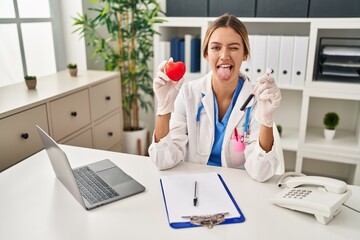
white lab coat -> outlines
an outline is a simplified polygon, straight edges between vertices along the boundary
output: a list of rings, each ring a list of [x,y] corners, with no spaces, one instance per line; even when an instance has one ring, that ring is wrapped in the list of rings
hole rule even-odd
[[[212,71],[202,78],[185,83],[181,88],[174,105],[174,111],[171,116],[170,125],[170,132],[157,143],[153,140],[149,148],[149,155],[153,161],[160,170],[168,169],[173,167],[182,161],[205,164],[207,164],[212,148],[214,140],[214,113],[213,94],[211,80]],[[232,143],[234,141],[234,128],[236,127],[239,134],[243,133],[246,112],[239,109],[250,94],[252,89],[251,83],[247,80],[244,83],[228,122],[222,146],[221,163],[223,167],[229,167],[245,169],[251,177],[261,182],[269,179],[274,175],[278,166],[278,161],[274,145],[271,151],[267,153],[261,148],[258,142],[259,124],[255,119],[256,104],[256,100],[251,100],[248,106],[251,106],[251,113],[249,121],[250,139],[245,151],[240,153],[233,150]],[[200,122],[196,121],[199,107],[202,103],[204,107],[201,111]]]

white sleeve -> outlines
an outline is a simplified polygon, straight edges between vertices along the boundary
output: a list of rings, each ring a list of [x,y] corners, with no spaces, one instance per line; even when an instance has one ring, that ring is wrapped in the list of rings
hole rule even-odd
[[[170,135],[170,131],[168,134],[157,143],[155,142],[154,137],[153,135],[153,138],[152,143],[149,148],[149,155],[152,160],[158,168],[160,170],[165,170],[173,167],[179,163],[180,162],[179,158],[172,158],[171,155],[171,149],[172,141]],[[178,159],[174,161],[173,159]]]
[[[170,130],[168,134],[164,137],[157,143],[156,143],[153,135],[152,143],[148,149],[149,155],[152,160],[158,168],[159,170],[163,170],[171,168],[175,166],[182,161],[184,161],[185,153],[187,150],[188,137],[186,131],[185,103],[182,89],[181,89],[175,101],[175,109],[173,113],[171,113],[170,126]]]
[[[271,151],[266,153],[260,146],[258,140],[248,146],[245,150],[245,158],[246,156],[245,168],[248,174],[254,179],[260,182],[263,182],[271,178],[276,172],[277,168],[279,164],[278,158],[273,144]]]

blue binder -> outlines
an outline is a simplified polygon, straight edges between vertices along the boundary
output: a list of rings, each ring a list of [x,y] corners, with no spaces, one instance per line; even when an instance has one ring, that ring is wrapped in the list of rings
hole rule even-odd
[[[216,175],[220,178],[219,179],[222,184],[235,207],[238,212],[240,216],[241,217],[227,218],[225,216],[225,220],[218,225],[221,225],[226,224],[241,223],[245,221],[245,217],[242,213],[239,207],[228,188],[225,183],[222,177],[218,174]],[[161,179],[160,178],[160,183],[162,191],[165,206],[168,220],[170,226],[173,228],[177,229],[181,228],[198,227],[202,225],[197,225],[190,222],[170,222],[167,204],[166,199],[164,192],[164,189],[163,184]]]
[[[173,57],[174,62],[179,61],[181,61],[181,42],[184,43],[184,40],[185,39],[176,37],[177,38],[172,38],[170,41],[170,53],[171,57]],[[184,49],[183,51],[183,57],[184,55]],[[184,60],[184,57],[183,58]]]
[[[200,60],[201,52],[200,48],[201,42],[200,44],[200,39],[196,38],[191,40],[191,54],[190,68],[190,72],[200,72]]]

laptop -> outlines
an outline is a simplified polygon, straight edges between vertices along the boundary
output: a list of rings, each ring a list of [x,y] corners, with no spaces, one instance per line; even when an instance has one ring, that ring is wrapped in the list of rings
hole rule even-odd
[[[145,191],[145,187],[128,175],[112,162],[108,159],[103,160],[87,165],[78,168],[72,169],[65,153],[55,141],[42,129],[36,125],[43,144],[46,150],[56,176],[74,197],[85,209],[89,210],[139,193]]]

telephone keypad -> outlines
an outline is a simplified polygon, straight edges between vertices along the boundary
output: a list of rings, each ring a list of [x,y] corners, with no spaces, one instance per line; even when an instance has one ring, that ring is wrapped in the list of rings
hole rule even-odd
[[[311,190],[299,189],[289,189],[289,191],[284,194],[283,197],[284,198],[295,198],[302,199],[306,197],[312,192]]]

